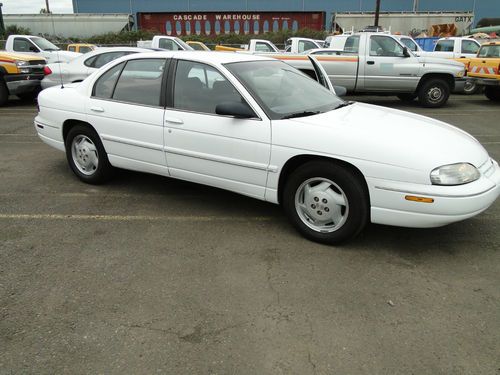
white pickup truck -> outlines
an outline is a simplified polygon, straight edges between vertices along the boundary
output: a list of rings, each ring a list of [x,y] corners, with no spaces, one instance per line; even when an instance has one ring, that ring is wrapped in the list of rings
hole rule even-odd
[[[480,47],[480,43],[473,39],[465,37],[448,37],[444,38],[440,38],[437,42],[432,52],[420,51],[417,53],[421,56],[438,57],[443,58],[454,59],[458,58],[475,57]]]
[[[152,40],[141,41],[137,41],[137,47],[142,48],[148,48],[168,50],[172,51],[187,50],[194,50],[193,48],[184,42],[184,41],[177,37],[161,35],[155,35]]]
[[[5,50],[9,52],[13,52],[23,54],[35,55],[46,59],[47,63],[68,62],[82,54],[79,53],[62,50],[44,38],[30,35],[11,35],[6,39]]]
[[[222,51],[229,51],[253,53],[279,53],[283,52],[290,53],[301,53],[311,49],[314,49],[322,47],[315,40],[307,38],[297,37],[293,37],[288,39],[287,38],[285,51],[282,51],[270,41],[262,39],[250,39],[249,44],[243,45],[239,48],[237,48],[219,45],[215,47],[215,50]]]
[[[360,94],[367,93],[379,95],[397,95],[400,99],[405,101],[412,100],[418,97],[421,104],[427,107],[439,107],[444,105],[447,101],[456,84],[464,82],[465,68],[464,64],[448,59],[416,56],[393,35],[381,33],[362,32],[350,35],[346,38],[343,50],[321,49],[310,51],[309,54],[315,56],[327,73],[331,81],[337,85],[345,87],[350,94]],[[277,54],[272,56],[282,60],[312,76],[312,65],[306,55]]]

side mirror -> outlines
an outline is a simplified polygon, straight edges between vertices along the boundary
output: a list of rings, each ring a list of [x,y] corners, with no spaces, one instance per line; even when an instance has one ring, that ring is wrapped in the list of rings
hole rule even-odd
[[[334,89],[337,96],[341,97],[346,95],[347,94],[347,90],[346,88],[342,86],[338,86],[334,85]]]
[[[257,117],[251,108],[245,103],[237,101],[227,101],[229,102],[224,102],[216,105],[215,112],[219,115],[233,116],[233,117],[242,119],[251,118]]]
[[[411,57],[411,55],[408,49],[408,47],[403,47],[403,53],[404,57]]]

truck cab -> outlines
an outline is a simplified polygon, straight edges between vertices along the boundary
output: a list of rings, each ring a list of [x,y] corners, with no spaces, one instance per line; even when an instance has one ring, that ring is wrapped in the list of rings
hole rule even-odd
[[[450,58],[454,59],[459,58],[475,57],[481,45],[475,40],[470,38],[460,37],[447,37],[445,38],[440,38],[437,42],[434,48],[434,52],[425,52],[421,55],[428,56],[446,58]]]
[[[5,47],[5,51],[21,54],[38,55],[38,58],[44,59],[49,63],[67,62],[81,55],[80,53],[68,51],[64,51],[59,48],[46,39],[41,37],[29,35],[10,35],[7,39]]]
[[[181,39],[177,37],[161,35],[155,35],[152,40],[141,41],[137,41],[137,47],[144,48],[149,48],[167,50],[172,51],[191,50],[195,50]]]
[[[297,37],[293,37],[288,39],[287,38],[285,52],[290,53],[302,53],[308,50],[319,48],[323,47],[313,39]]]

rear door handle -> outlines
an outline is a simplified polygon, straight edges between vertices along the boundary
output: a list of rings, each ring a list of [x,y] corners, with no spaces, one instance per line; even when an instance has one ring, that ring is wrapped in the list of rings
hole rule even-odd
[[[175,125],[181,125],[183,124],[183,120],[181,119],[170,117],[165,117],[164,121],[167,123]]]
[[[367,61],[367,64],[369,65],[373,65],[376,63],[373,61]]]
[[[92,110],[90,111],[99,112],[104,112],[104,109],[102,107],[98,107],[94,106],[90,108]]]

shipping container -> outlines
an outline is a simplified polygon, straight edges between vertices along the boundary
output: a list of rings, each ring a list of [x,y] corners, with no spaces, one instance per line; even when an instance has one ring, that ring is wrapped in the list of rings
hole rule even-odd
[[[212,36],[231,33],[242,34],[257,34],[274,31],[289,30],[295,31],[302,28],[307,28],[315,30],[324,30],[326,13],[321,11],[313,12],[306,12],[182,12],[160,13],[138,13],[138,25],[140,29],[154,30],[165,35],[185,36],[194,35],[205,35]]]
[[[463,35],[469,33],[471,27],[474,21],[474,13],[470,12],[380,12],[379,23],[385,30],[389,30],[393,33],[399,33],[412,36],[437,37]],[[333,13],[330,28],[332,32],[344,32],[353,30],[357,31],[374,24],[374,12],[343,12],[341,13]]]

